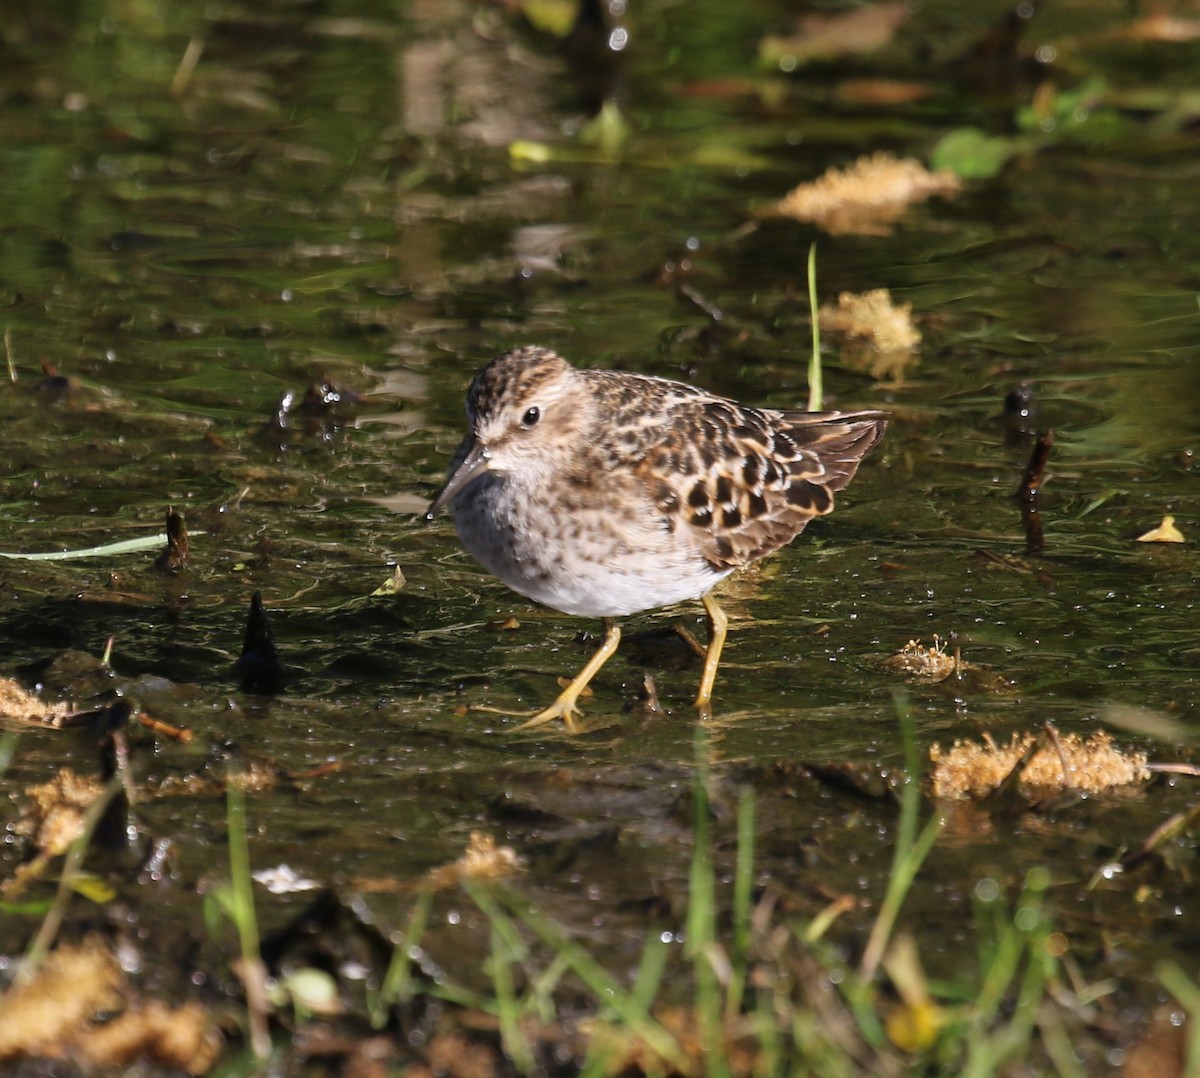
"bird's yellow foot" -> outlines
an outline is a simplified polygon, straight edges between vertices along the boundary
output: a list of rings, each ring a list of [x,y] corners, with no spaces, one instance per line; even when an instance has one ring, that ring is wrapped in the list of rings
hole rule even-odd
[[[541,711],[535,713],[524,722],[509,731],[513,733],[535,728],[561,718],[568,734],[575,734],[583,732],[585,728],[577,720],[582,714],[575,704],[575,696],[568,697],[570,692],[569,688],[550,705]]]
[[[582,714],[576,706],[577,699],[583,694],[593,677],[617,649],[621,635],[619,626],[611,619],[603,619],[606,634],[601,645],[582,670],[565,688],[552,704],[528,717],[527,721],[508,731],[513,733],[538,727],[556,719],[562,719],[567,732],[571,734],[582,733],[585,728],[575,719]],[[475,707],[470,710],[505,715],[527,716],[527,712],[514,712],[486,707]]]

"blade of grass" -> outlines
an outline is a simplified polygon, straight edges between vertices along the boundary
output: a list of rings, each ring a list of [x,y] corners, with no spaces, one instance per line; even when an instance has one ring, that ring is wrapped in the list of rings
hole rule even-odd
[[[883,902],[869,937],[860,966],[859,976],[869,981],[873,976],[885,951],[897,918],[913,882],[924,860],[939,838],[945,823],[944,817],[939,816],[929,820],[916,842],[910,848],[908,852],[892,870]]]
[[[1049,881],[1049,874],[1043,868],[1034,868],[1027,873],[1024,889],[1015,914],[1001,926],[990,965],[986,966],[980,991],[976,994],[975,1005],[981,1024],[990,1025],[995,1019],[1009,986],[1016,976],[1022,957],[1026,950],[1024,934],[1019,925],[1040,914],[1041,900]]]
[[[596,999],[600,1001],[657,1055],[673,1067],[688,1068],[686,1058],[676,1039],[658,1023],[636,997],[611,975],[584,949],[565,936],[563,932],[537,909],[513,895],[505,893],[501,896],[504,903],[518,920],[532,931],[559,956],[566,962]],[[468,893],[474,899],[478,889],[464,884]]]
[[[1062,1078],[1086,1078],[1086,1072],[1075,1056],[1071,1037],[1065,1029],[1055,1010],[1047,1006],[1039,1007],[1038,1028],[1042,1042],[1052,1062]]]
[[[489,954],[485,964],[495,990],[502,1045],[506,1054],[521,1074],[530,1074],[534,1068],[533,1051],[522,1025],[522,1006],[513,977],[513,967],[528,958],[528,950],[515,924],[486,890],[481,887],[468,887],[468,892],[475,903],[488,919],[490,932]]]
[[[71,844],[64,862],[53,902],[26,951],[16,980],[20,982],[29,979],[51,947],[65,917],[70,898],[75,892],[74,882],[79,875],[94,833],[110,804],[123,788],[120,776],[114,775],[108,781],[99,795],[88,807],[81,832]]]
[[[723,1035],[723,1008],[718,967],[723,957],[716,933],[717,913],[715,895],[715,876],[711,855],[710,803],[708,797],[708,741],[706,727],[697,723],[695,730],[695,752],[696,770],[693,785],[693,848],[690,868],[685,952],[691,957],[695,982],[695,1008],[707,1073],[722,1078],[729,1074]]]
[[[900,795],[900,808],[893,862],[884,899],[868,939],[859,968],[859,975],[865,982],[872,979],[887,947],[891,932],[908,892],[925,858],[936,843],[945,822],[942,816],[932,817],[918,837],[917,830],[920,805],[921,758],[906,694],[897,691],[895,701],[905,759],[906,780]]]
[[[0,552],[0,558],[33,561],[58,561],[123,554],[158,548],[165,544],[168,538],[165,532],[154,535],[120,541],[99,546],[66,551],[58,551],[34,553]],[[204,533],[192,532],[193,536]]]
[[[266,974],[261,957],[247,839],[244,790],[232,775],[227,787],[227,822],[231,879],[230,888],[231,914],[238,937],[241,960],[238,972],[245,991],[251,1048],[258,1061],[266,1060],[271,1055],[271,1044],[267,1019]]]
[[[984,1078],[997,1072],[1004,1064],[1027,1054],[1053,963],[1047,944],[1049,926],[1044,910],[1044,895],[1051,878],[1043,867],[1028,871],[1022,894],[1011,917],[1005,916],[999,928],[990,964],[984,968],[981,986],[976,994],[966,1041],[967,1055],[962,1072],[964,1078]],[[1025,967],[1005,1022],[1001,1023],[1024,961]]]
[[[799,936],[806,944],[811,945],[823,939],[835,921],[844,915],[856,909],[857,904],[853,897],[844,895],[831,902],[799,930]]]
[[[808,375],[809,388],[808,411],[820,411],[823,406],[822,366],[820,352],[820,338],[819,315],[816,281],[816,254],[817,246],[815,242],[810,247],[807,266],[808,288],[811,312],[812,330],[812,347]]]
[[[737,824],[737,851],[735,868],[732,915],[733,933],[732,956],[732,974],[726,995],[725,1012],[727,1019],[734,1019],[741,1011],[748,972],[748,959],[752,928],[752,888],[754,875],[755,803],[752,789],[744,788],[739,797]]]
[[[490,954],[486,964],[495,988],[499,1016],[502,1047],[520,1073],[529,1074],[534,1070],[534,1060],[531,1046],[522,1026],[521,1003],[516,990],[512,968],[519,960],[512,947],[509,935],[500,928],[500,921],[493,919],[490,925]]]
[[[379,1030],[387,1023],[387,1011],[397,1003],[408,1003],[414,996],[414,979],[412,973],[414,953],[419,946],[428,922],[433,899],[433,891],[424,888],[419,893],[402,933],[401,941],[394,945],[390,961],[375,998],[367,1001],[372,1028]]]
[[[637,972],[630,994],[634,1001],[642,1007],[645,1012],[649,1013],[657,996],[670,952],[659,931],[652,929],[647,935],[643,948]]]
[[[555,956],[545,970],[531,981],[529,992],[529,1008],[535,1010],[540,1021],[548,1025],[555,1021],[556,1007],[553,994],[562,978],[569,970],[569,964],[560,956]]]
[[[1156,972],[1160,981],[1180,1002],[1188,1013],[1189,1019],[1188,1024],[1186,1057],[1183,1073],[1189,1075],[1200,1074],[1200,989],[1177,963],[1165,960],[1156,967]]]

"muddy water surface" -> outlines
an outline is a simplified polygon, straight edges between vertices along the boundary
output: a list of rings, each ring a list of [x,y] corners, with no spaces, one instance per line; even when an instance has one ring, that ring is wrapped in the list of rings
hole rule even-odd
[[[185,745],[132,728],[134,775],[148,787],[269,757],[280,779],[247,800],[254,865],[284,864],[349,896],[385,936],[407,917],[412,893],[377,895],[360,881],[415,881],[486,831],[527,859],[524,891],[617,968],[635,961],[648,925],[676,926],[688,883],[697,666],[672,627],[704,632],[699,606],[630,618],[627,643],[594,683],[584,736],[506,734],[517,721],[465,709],[540,707],[585,659],[598,626],[526,605],[470,562],[445,521],[419,519],[461,435],[463,390],[486,358],[516,343],[545,343],[577,362],[677,377],[748,401],[793,408],[806,400],[808,246],[817,240],[820,296],[885,287],[911,308],[924,342],[908,363],[874,371],[826,341],[826,406],[889,408],[895,421],[834,515],[726,588],[731,627],[707,743],[720,805],[749,783],[758,798],[757,884],[776,888],[808,916],[839,893],[876,903],[891,861],[895,806],[815,775],[805,765],[844,765],[887,777],[901,762],[894,693],[904,682],[880,663],[911,639],[941,637],[996,677],[907,687],[921,745],[1043,727],[1090,734],[1113,703],[1165,713],[1193,732],[1200,659],[1196,630],[1200,149],[1186,111],[1198,47],[1111,38],[1085,3],[1033,20],[992,84],[972,49],[1005,12],[926,4],[882,52],[790,75],[755,65],[758,40],[791,27],[787,5],[642,7],[621,20],[631,44],[596,67],[492,8],[377,4],[145,10],[51,4],[0,37],[0,319],[12,375],[0,387],[4,454],[0,549],[16,553],[73,550],[156,532],[173,506],[192,530],[188,568],[164,575],[147,552],[73,560],[0,562],[0,672],[80,707],[120,695],[196,736]],[[1195,944],[1186,878],[1164,870],[1151,901],[1132,906],[1133,880],[1084,886],[1100,866],[1188,804],[1189,789],[1162,782],[1135,796],[1094,799],[1003,820],[963,811],[932,855],[909,906],[927,966],[952,978],[971,930],[970,897],[980,878],[1015,887],[1032,866],[1048,865],[1063,926],[1091,978],[1115,976],[1138,1014],[1161,997],[1153,960]],[[111,867],[119,908],[71,907],[79,920],[112,918],[147,945],[146,965],[164,981],[230,985],[231,940],[204,930],[198,893],[228,872],[223,794],[199,788],[137,804],[138,845]],[[1066,118],[1042,113],[1039,144],[957,197],[914,207],[889,235],[827,236],[804,224],[752,215],[795,185],[879,149],[924,159],[945,132],[967,124],[1006,134],[1054,87],[1074,89],[1090,77],[1097,90]],[[1031,556],[1014,493],[1033,443],[1000,419],[1006,393],[1027,382],[1055,443],[1040,504],[1045,546]],[[22,788],[65,766],[94,770],[95,733],[21,732],[5,780],[10,831]],[[478,983],[486,936],[479,913],[460,895],[438,900],[426,949],[450,976]],[[249,597],[261,590],[287,678],[275,695],[243,693],[236,669]],[[595,95],[617,102],[629,131],[617,150],[585,145],[576,134]],[[923,98],[904,107],[865,103],[854,88],[866,76],[918,82]],[[258,895],[265,930],[285,924],[312,898]],[[18,954],[38,920],[9,914],[0,921],[0,951]],[[304,391],[327,382],[345,391],[342,403],[304,415]],[[1185,544],[1136,543],[1168,513],[1176,516]],[[1186,759],[1187,746],[1119,734],[1155,759]],[[136,868],[156,841],[170,845],[161,880]],[[718,865],[731,866],[730,811],[717,812]],[[111,670],[83,671],[70,652],[98,656],[112,637]],[[509,153],[518,138],[550,147],[545,162]],[[28,851],[11,836],[0,852],[6,875]],[[399,568],[405,583],[395,595],[372,595]],[[189,40],[203,44],[195,69],[179,68]],[[663,710],[639,703],[649,673]],[[868,922],[844,927],[851,949]]]

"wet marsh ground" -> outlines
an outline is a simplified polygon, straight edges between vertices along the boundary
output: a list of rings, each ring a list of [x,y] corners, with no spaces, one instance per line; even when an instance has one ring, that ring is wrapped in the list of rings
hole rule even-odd
[[[1004,5],[922,5],[872,52],[842,44],[808,64],[788,5],[641,5],[567,41],[488,4],[118,8],[48,4],[0,32],[0,322],[10,377],[0,381],[4,453],[0,552],[71,551],[159,532],[168,506],[186,516],[191,554],[177,573],[154,568],[157,550],[66,560],[0,559],[0,675],[83,709],[122,700],[193,735],[186,743],[130,723],[131,841],[87,857],[109,892],[71,899],[61,936],[114,940],[139,993],[209,1007],[227,1045],[218,1065],[250,1069],[233,930],[204,916],[230,869],[225,775],[251,769],[245,808],[252,868],[288,865],[319,890],[254,894],[270,975],[315,965],[333,972],[343,1015],[323,1028],[280,1009],[274,1020],[285,1070],[365,1068],[366,1008],[429,878],[486,833],[525,862],[508,884],[615,974],[630,979],[653,927],[681,957],[694,864],[697,663],[673,626],[704,634],[700,604],[627,619],[626,638],[583,702],[588,732],[505,733],[519,721],[468,709],[542,707],[594,646],[599,626],[525,604],[471,562],[446,522],[419,519],[461,436],[465,385],[488,357],[518,343],[546,344],[575,362],[679,378],[751,403],[803,406],[810,327],[805,260],[816,241],[820,300],[882,287],[913,310],[920,348],[881,359],[825,337],[826,407],[891,410],[890,432],[829,518],[722,589],[732,627],[701,749],[721,888],[737,873],[736,808],[743,788],[755,798],[753,896],[802,921],[849,897],[829,939],[848,967],[857,962],[892,868],[903,752],[895,691],[904,687],[919,747],[1055,728],[1088,737],[1115,717],[1118,745],[1161,762],[1193,761],[1200,666],[1196,589],[1200,167],[1195,14],[1181,7],[1175,27],[1083,2],[1036,13],[1009,36]],[[1193,778],[1161,775],[1121,794],[921,807],[948,818],[901,914],[930,978],[960,988],[974,970],[981,884],[1011,905],[1031,871],[1049,871],[1046,904],[1079,986],[1108,984],[1071,1036],[1083,1073],[1114,1073],[1148,1040],[1179,1047],[1161,960],[1195,970],[1195,831],[1187,828],[1130,871],[1102,871],[1195,801]],[[1005,165],[869,234],[836,234],[760,212],[799,184],[879,150],[930,161],[945,135],[970,128],[990,136]],[[98,731],[12,727],[0,875],[9,880],[34,853],[18,827],[27,788],[66,768],[95,775]],[[495,928],[468,894],[450,885],[433,898],[415,977],[489,991]],[[429,1054],[453,1007],[418,994],[377,1023],[384,1066],[467,1071]],[[5,899],[0,950],[8,974],[43,923],[60,873],[53,858],[41,879]],[[260,591],[284,671],[278,692],[243,692],[238,661],[252,593]],[[883,663],[912,639],[936,635],[982,671],[933,683],[908,683]],[[541,1066],[566,1073],[580,1060],[588,994],[572,983],[545,1024]],[[1038,508],[1043,548],[1031,554],[1016,490],[1040,428],[1055,434]],[[599,99],[616,105],[627,129],[597,143],[580,130]],[[493,1025],[462,1024],[501,1074],[515,1067]],[[1005,396],[1028,383],[1034,414],[1020,431],[1003,420]],[[1185,542],[1137,543],[1169,513]],[[342,398],[305,406],[306,389],[325,385]],[[785,60],[757,59],[782,34]],[[662,710],[642,702],[648,673]],[[668,1005],[690,1000],[684,976]]]

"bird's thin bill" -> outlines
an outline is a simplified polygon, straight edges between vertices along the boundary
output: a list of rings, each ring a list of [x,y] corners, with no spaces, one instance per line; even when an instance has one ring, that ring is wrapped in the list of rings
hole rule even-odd
[[[425,515],[425,520],[430,521],[464,489],[472,482],[488,470],[490,462],[490,454],[483,446],[475,445],[451,473],[443,487],[431,503]]]

